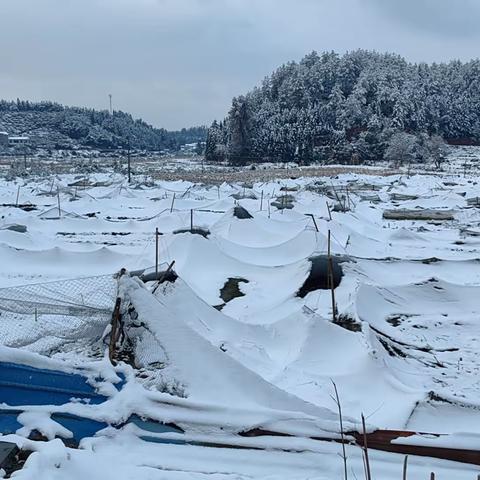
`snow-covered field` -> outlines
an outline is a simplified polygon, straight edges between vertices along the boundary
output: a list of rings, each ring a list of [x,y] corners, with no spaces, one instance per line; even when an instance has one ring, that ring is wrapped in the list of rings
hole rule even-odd
[[[124,267],[131,272],[155,266],[155,228],[160,231],[158,253],[162,271],[173,261],[178,279],[155,290],[128,276],[119,280],[120,293],[125,303],[131,302],[137,312],[125,322],[138,370],[124,363],[111,367],[101,342],[94,345],[65,324],[65,349],[57,333],[46,331],[20,343],[18,325],[0,316],[0,358],[68,371],[81,366],[93,379],[100,371],[105,381],[98,385],[112,398],[103,405],[68,404],[63,410],[116,425],[135,413],[182,427],[189,445],[165,445],[144,442],[131,425],[121,429],[108,428],[76,449],[67,449],[58,439],[37,444],[17,434],[6,438],[36,450],[15,479],[130,479],[199,478],[343,479],[341,444],[310,439],[338,437],[339,425],[332,380],[338,387],[346,431],[359,430],[362,412],[371,428],[450,434],[439,438],[424,437],[419,441],[480,450],[480,361],[479,357],[480,279],[480,209],[475,200],[480,190],[476,176],[460,170],[440,175],[378,175],[346,173],[337,176],[273,180],[264,183],[207,185],[181,181],[158,181],[128,185],[122,176],[111,174],[72,175],[0,182],[0,198],[1,210],[0,239],[0,302],[17,290],[5,288],[33,283],[60,282],[40,287],[45,298],[73,299],[68,279],[97,276],[94,292],[80,285],[96,302],[100,290],[117,284],[110,276]],[[310,275],[312,257],[326,254],[328,230],[331,234],[331,250],[345,274],[335,291],[337,324],[333,323],[331,292],[326,289],[315,289],[302,298],[296,295]],[[433,470],[439,479],[474,479],[477,467],[423,457],[409,458],[409,479],[428,478]],[[402,455],[370,451],[374,479],[401,479]],[[450,211],[454,220],[384,220],[384,210],[401,209]],[[53,407],[37,407],[26,414],[24,436],[34,427],[53,438],[59,429],[49,417]],[[347,447],[349,477],[363,478],[362,452],[358,446]],[[293,437],[240,437],[237,433],[257,428],[289,434]],[[112,384],[121,372],[128,381],[119,393]],[[192,226],[209,232],[205,236],[188,232]],[[31,333],[41,317],[23,325]],[[203,443],[251,448],[214,448]],[[24,290],[24,299],[38,291],[34,287]],[[252,216],[240,219],[239,205]],[[28,212],[14,206],[32,204]]]

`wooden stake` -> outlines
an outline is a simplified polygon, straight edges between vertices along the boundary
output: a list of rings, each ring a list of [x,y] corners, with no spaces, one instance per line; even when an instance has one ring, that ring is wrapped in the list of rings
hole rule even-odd
[[[159,251],[159,234],[158,227],[157,227],[155,232],[156,242],[156,250],[155,263],[155,267],[156,279],[158,279],[158,269]]]
[[[117,297],[114,309],[112,316],[110,337],[109,348],[109,358],[112,364],[116,366],[115,355],[116,346],[120,331],[120,326],[119,324],[121,319],[120,308],[121,302],[121,298]]]
[[[173,211],[175,199],[175,192],[174,192],[171,205],[170,213],[174,212]]]
[[[264,192],[262,189],[261,193],[261,197],[260,210],[261,212],[263,209],[263,200]]]
[[[20,185],[19,185],[17,190],[16,201],[16,206],[18,206],[19,196],[20,189]]]
[[[435,480],[435,473],[433,472],[431,472],[430,476],[430,480]]]
[[[193,229],[193,209],[191,209],[190,222],[190,230],[192,233]]]
[[[329,218],[330,222],[332,220],[332,216],[329,204],[328,203],[327,201],[326,203],[327,208],[328,210]]]
[[[61,217],[61,213],[60,198],[59,189],[57,186],[57,197],[58,209],[58,213],[60,219]]]
[[[158,281],[152,292],[153,293],[155,293],[158,288],[168,275],[172,269],[175,263],[175,260],[171,262],[167,269],[164,273],[161,278],[157,279]]]

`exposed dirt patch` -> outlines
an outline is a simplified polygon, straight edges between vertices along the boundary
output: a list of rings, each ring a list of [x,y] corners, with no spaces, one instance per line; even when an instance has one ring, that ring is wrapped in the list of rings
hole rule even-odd
[[[329,274],[329,266],[328,257],[322,254],[321,256],[311,257],[310,261],[312,265],[310,270],[310,274],[303,285],[300,289],[297,294],[298,297],[303,298],[310,292],[318,290],[326,290],[330,289]],[[336,288],[340,285],[341,280],[343,276],[343,272],[339,261],[336,257],[332,257],[332,265],[333,287]]]

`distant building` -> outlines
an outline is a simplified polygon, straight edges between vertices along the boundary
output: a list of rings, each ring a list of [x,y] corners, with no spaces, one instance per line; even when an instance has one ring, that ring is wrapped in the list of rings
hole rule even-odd
[[[19,146],[24,146],[29,144],[30,138],[27,136],[9,136],[8,139],[8,145],[12,147]]]
[[[9,142],[9,140],[8,133],[6,132],[0,131],[0,147],[4,146],[8,146]]]

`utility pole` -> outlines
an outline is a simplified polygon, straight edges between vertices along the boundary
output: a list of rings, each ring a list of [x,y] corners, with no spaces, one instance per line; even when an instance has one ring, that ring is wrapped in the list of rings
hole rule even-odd
[[[129,185],[131,182],[131,146],[130,139],[129,137],[128,144],[128,181]]]
[[[157,281],[158,279],[158,271],[159,264],[158,266],[159,258],[159,230],[157,226],[155,233],[156,245],[155,265],[155,277]]]

